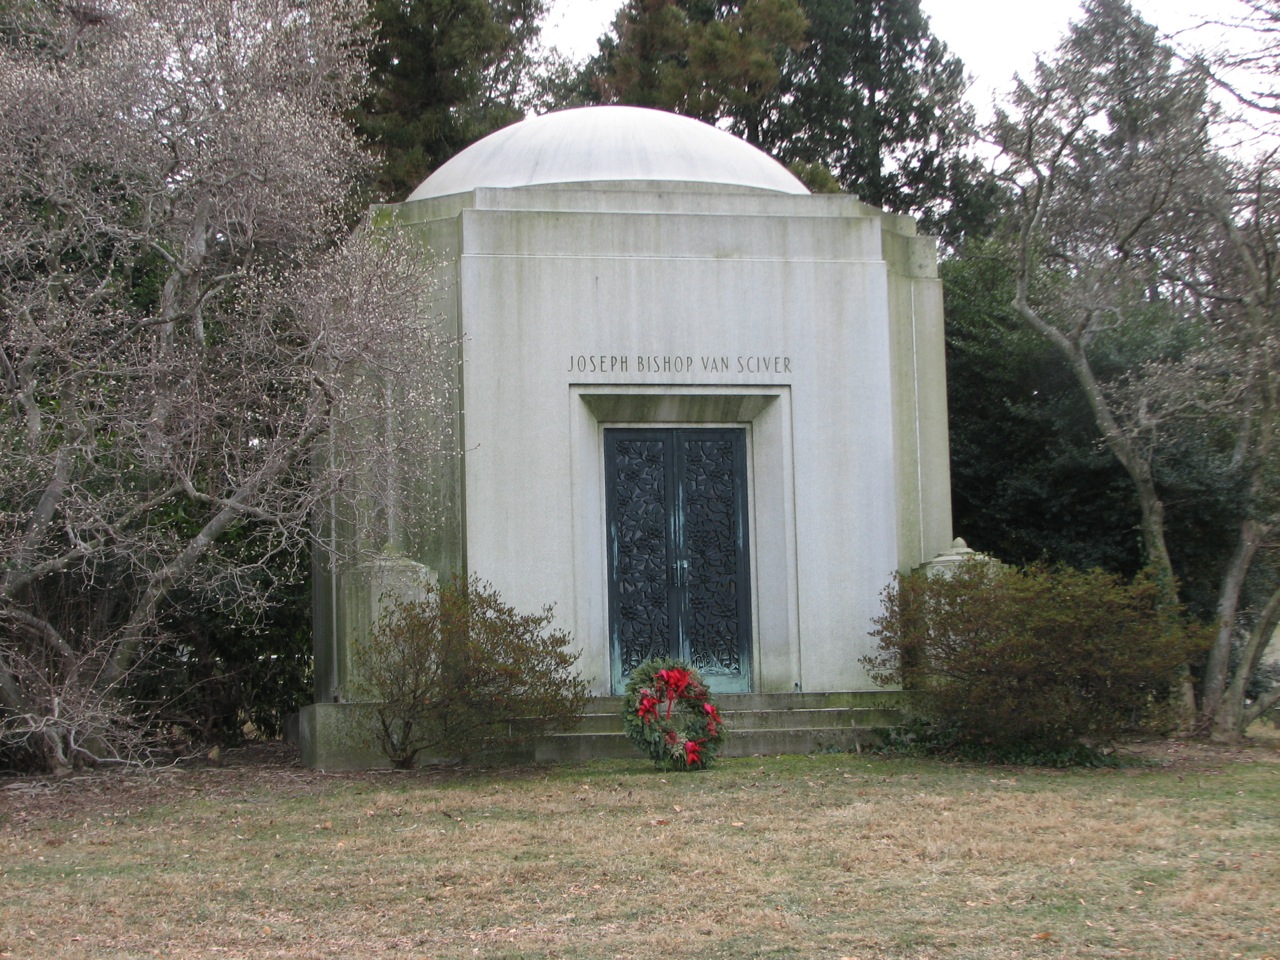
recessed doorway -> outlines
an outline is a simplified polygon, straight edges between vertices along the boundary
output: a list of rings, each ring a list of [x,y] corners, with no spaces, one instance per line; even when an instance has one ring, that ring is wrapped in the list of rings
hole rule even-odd
[[[620,693],[631,671],[651,656],[671,656],[690,660],[717,693],[750,691],[751,615],[747,509],[746,429],[740,428],[612,428],[604,430],[609,586],[609,617],[613,689]]]

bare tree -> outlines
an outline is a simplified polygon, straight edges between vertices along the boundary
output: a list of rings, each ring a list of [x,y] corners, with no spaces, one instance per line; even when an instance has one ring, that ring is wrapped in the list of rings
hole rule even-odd
[[[1275,151],[1248,161],[1220,158],[1221,176],[1209,182],[1203,206],[1189,212],[1205,221],[1207,229],[1185,252],[1183,273],[1178,277],[1196,310],[1198,339],[1178,359],[1146,366],[1116,396],[1131,423],[1169,423],[1175,430],[1196,430],[1219,455],[1225,476],[1238,493],[1233,547],[1220,581],[1216,607],[1217,635],[1205,666],[1200,710],[1204,725],[1220,738],[1233,738],[1280,701],[1280,685],[1250,697],[1250,687],[1280,621],[1280,594],[1274,570],[1280,550],[1280,465],[1277,461],[1277,430],[1280,426],[1280,276],[1280,159]],[[1260,591],[1252,610],[1247,603],[1246,588],[1251,577],[1266,572],[1271,587]]]
[[[1157,467],[1179,439],[1196,434],[1198,449],[1219,460],[1224,482],[1240,491],[1235,552],[1218,585],[1218,631],[1198,703],[1201,724],[1219,736],[1233,737],[1277,701],[1278,691],[1246,703],[1246,691],[1280,612],[1277,597],[1245,610],[1245,581],[1274,558],[1278,492],[1274,450],[1280,363],[1277,347],[1277,174],[1274,154],[1248,165],[1220,155],[1210,138],[1215,112],[1202,64],[1182,62],[1122,0],[1091,0],[1052,61],[1039,62],[1033,83],[1018,82],[1009,111],[998,115],[992,132],[1005,160],[1004,176],[1016,199],[1012,244],[1017,266],[1016,313],[1060,350],[1088,399],[1104,442],[1130,476],[1141,508],[1143,552],[1165,591],[1166,609],[1176,609],[1178,598]],[[1251,638],[1232,675],[1232,649],[1243,628]]]
[[[1280,88],[1276,85],[1280,77],[1280,0],[1236,0],[1235,15],[1212,23],[1215,27],[1226,28],[1234,44],[1216,55],[1209,74],[1214,84],[1248,108],[1268,114],[1280,114]]]
[[[318,458],[337,416],[390,415],[380,401],[387,382],[401,383],[396,410],[430,410],[443,402],[438,374],[446,349],[426,319],[422,253],[389,229],[359,231],[345,244],[367,159],[341,117],[363,91],[365,9],[361,0],[106,0],[92,5],[25,5],[0,29],[0,551],[0,737],[24,740],[54,768],[128,754],[118,742],[129,726],[99,722],[103,715],[127,716],[127,677],[164,634],[162,614],[179,587],[197,603],[251,609],[270,602],[272,560],[301,557],[314,506],[341,484],[356,483],[387,444]],[[437,440],[418,427],[425,417],[409,417],[396,436],[423,457]]]

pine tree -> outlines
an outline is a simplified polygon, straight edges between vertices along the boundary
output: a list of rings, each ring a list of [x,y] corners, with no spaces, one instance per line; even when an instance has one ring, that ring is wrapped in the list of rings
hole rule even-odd
[[[600,55],[587,66],[594,99],[669,110],[714,123],[725,119],[742,122],[755,112],[753,108],[777,86],[784,55],[803,44],[805,19],[795,0],[751,0],[714,3],[685,0],[630,0],[618,13],[611,36],[603,37]]]
[[[974,114],[963,98],[966,82],[962,63],[932,33],[917,0],[761,0],[741,3],[708,3],[695,0],[630,0],[586,71],[597,100],[660,107],[723,125],[795,169],[808,182],[828,170],[843,189],[887,210],[918,216],[925,230],[941,233],[951,243],[986,228],[994,214],[996,193],[968,149],[974,137]]]
[[[809,22],[808,43],[787,60],[779,86],[759,120],[758,144],[787,163],[825,164],[845,189],[874,205],[920,217],[926,230],[963,233],[968,225],[946,223],[949,215],[981,201],[971,196],[981,178],[968,149],[974,135],[974,113],[964,99],[966,83],[963,64],[933,34],[917,0],[803,0]]]
[[[432,171],[464,147],[521,117],[520,97],[546,5],[544,0],[373,0],[372,15],[377,41],[370,55],[370,91],[352,116],[357,129],[384,161],[373,191],[379,199],[401,200]]]

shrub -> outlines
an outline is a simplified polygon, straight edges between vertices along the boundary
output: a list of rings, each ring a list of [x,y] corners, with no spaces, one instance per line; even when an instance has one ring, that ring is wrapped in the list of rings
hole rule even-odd
[[[973,558],[960,565],[950,576],[932,578],[920,571],[897,577],[884,593],[884,613],[876,619],[879,654],[862,660],[878,684],[896,683],[918,692],[918,708],[950,745],[982,749],[1001,756],[1074,756],[1081,744],[1098,746],[1137,730],[1157,716],[1170,691],[1173,674],[1207,638],[1204,630],[1159,610],[1159,588],[1145,573],[1130,583],[1106,572],[1032,566],[1023,570]]]
[[[572,727],[580,722],[587,698],[587,685],[573,668],[578,656],[568,650],[570,638],[565,631],[551,629],[552,613],[549,606],[537,614],[520,614],[502,601],[491,585],[476,579],[455,578],[429,590],[424,600],[398,603],[383,614],[368,640],[356,649],[356,667],[379,701],[375,742],[396,768],[410,768],[423,751],[437,758],[464,761],[481,751],[517,743],[548,730]]]

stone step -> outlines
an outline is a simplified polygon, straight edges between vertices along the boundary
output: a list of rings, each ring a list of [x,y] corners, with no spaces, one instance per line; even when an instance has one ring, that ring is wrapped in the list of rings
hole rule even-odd
[[[902,693],[841,693],[742,694],[715,697],[730,732],[720,754],[729,757],[833,751],[858,751],[882,742],[887,732],[901,720]],[[622,697],[601,697],[592,699],[581,727],[576,731],[540,737],[533,746],[535,759],[542,761],[577,761],[594,759],[640,757],[639,753],[622,732]]]
[[[841,707],[803,708],[787,710],[755,709],[751,710],[729,709],[722,705],[720,712],[728,728],[733,731],[799,728],[819,729],[853,727],[883,727],[896,725],[900,720],[900,711],[889,707],[869,707],[857,708]],[[593,712],[586,714],[576,733],[619,733],[623,731],[623,717],[620,711],[607,713]]]
[[[897,725],[901,720],[901,711],[888,708],[837,708],[826,708],[786,710],[738,710],[722,712],[729,730],[736,732],[793,729],[826,729],[885,728]]]
[[[736,731],[728,736],[720,751],[720,756],[735,757],[832,752],[860,752],[883,742],[889,728],[791,728]],[[605,759],[642,758],[641,754],[625,735],[620,733],[571,733],[543,736],[534,743],[533,759],[538,762],[571,762]]]
[[[740,710],[784,710],[841,707],[864,707],[881,706],[900,708],[909,695],[899,691],[843,691],[839,692],[719,694],[712,696],[722,713]],[[621,713],[624,698],[619,696],[592,697],[586,710],[591,713]]]
[[[575,762],[602,759],[622,759],[640,756],[636,748],[623,733],[592,733],[574,732],[548,735],[537,738],[533,744],[533,759],[537,762]]]
[[[721,755],[731,757],[742,757],[787,754],[802,754],[832,752],[860,752],[883,743],[890,728],[799,728],[740,731],[736,734],[731,733],[722,748]]]

